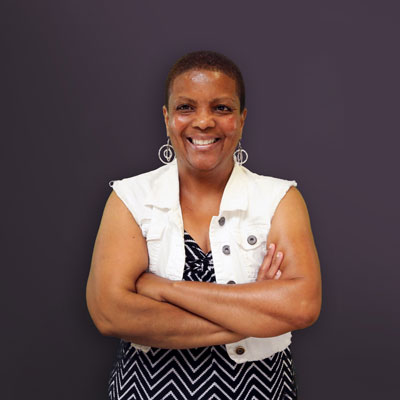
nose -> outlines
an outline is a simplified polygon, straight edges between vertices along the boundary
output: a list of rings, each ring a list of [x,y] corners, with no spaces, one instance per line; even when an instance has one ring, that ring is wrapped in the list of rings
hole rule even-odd
[[[197,128],[202,130],[206,130],[206,129],[215,127],[216,123],[215,122],[214,117],[210,111],[206,109],[198,109],[193,120],[192,125],[193,128]]]

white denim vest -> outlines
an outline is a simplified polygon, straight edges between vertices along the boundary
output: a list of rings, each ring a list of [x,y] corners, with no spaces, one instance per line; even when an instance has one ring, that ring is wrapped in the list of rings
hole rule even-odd
[[[278,204],[291,186],[297,186],[297,182],[256,174],[235,163],[233,170],[225,188],[221,202],[219,215],[212,217],[209,230],[210,241],[217,284],[255,282],[259,268],[266,253],[266,243],[272,217]],[[130,211],[140,227],[147,242],[149,258],[149,271],[163,277],[174,280],[182,280],[185,262],[184,229],[179,199],[179,181],[177,164],[176,160],[171,163],[149,172],[120,180],[114,180],[109,183]],[[231,359],[238,363],[263,359],[285,349],[291,342],[291,332],[274,337],[262,338],[250,337],[234,343],[224,344]],[[132,343],[132,346],[147,352],[151,347]]]

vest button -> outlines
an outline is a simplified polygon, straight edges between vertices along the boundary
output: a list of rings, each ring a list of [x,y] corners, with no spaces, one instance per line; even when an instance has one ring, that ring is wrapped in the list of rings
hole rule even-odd
[[[236,354],[241,355],[245,353],[245,348],[241,346],[237,346],[235,350]]]
[[[232,280],[230,280],[226,283],[229,284],[236,284],[236,282]]]
[[[225,217],[222,216],[218,221],[219,225],[222,226],[225,224]]]
[[[225,255],[229,255],[230,253],[230,246],[228,245],[224,245],[222,248],[222,250]]]
[[[254,245],[257,241],[257,240],[256,236],[252,235],[250,235],[249,237],[248,235],[247,241],[250,245]]]

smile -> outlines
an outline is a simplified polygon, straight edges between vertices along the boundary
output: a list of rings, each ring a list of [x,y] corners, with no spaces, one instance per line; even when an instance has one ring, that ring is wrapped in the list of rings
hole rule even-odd
[[[197,146],[204,146],[212,144],[218,141],[219,139],[220,138],[215,138],[204,140],[197,139],[191,138],[189,136],[188,140],[193,144]]]

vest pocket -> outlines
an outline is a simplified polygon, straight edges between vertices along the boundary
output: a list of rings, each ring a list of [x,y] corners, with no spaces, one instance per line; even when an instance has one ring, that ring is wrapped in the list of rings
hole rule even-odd
[[[165,226],[162,224],[158,224],[152,223],[149,227],[146,238],[149,260],[149,271],[158,275],[159,275],[159,270],[158,265],[162,239]]]
[[[266,253],[266,249],[267,237],[269,229],[269,225],[253,225],[249,226],[243,227],[236,231],[235,236],[241,256],[241,261],[245,270],[249,282],[256,281],[257,275]]]

